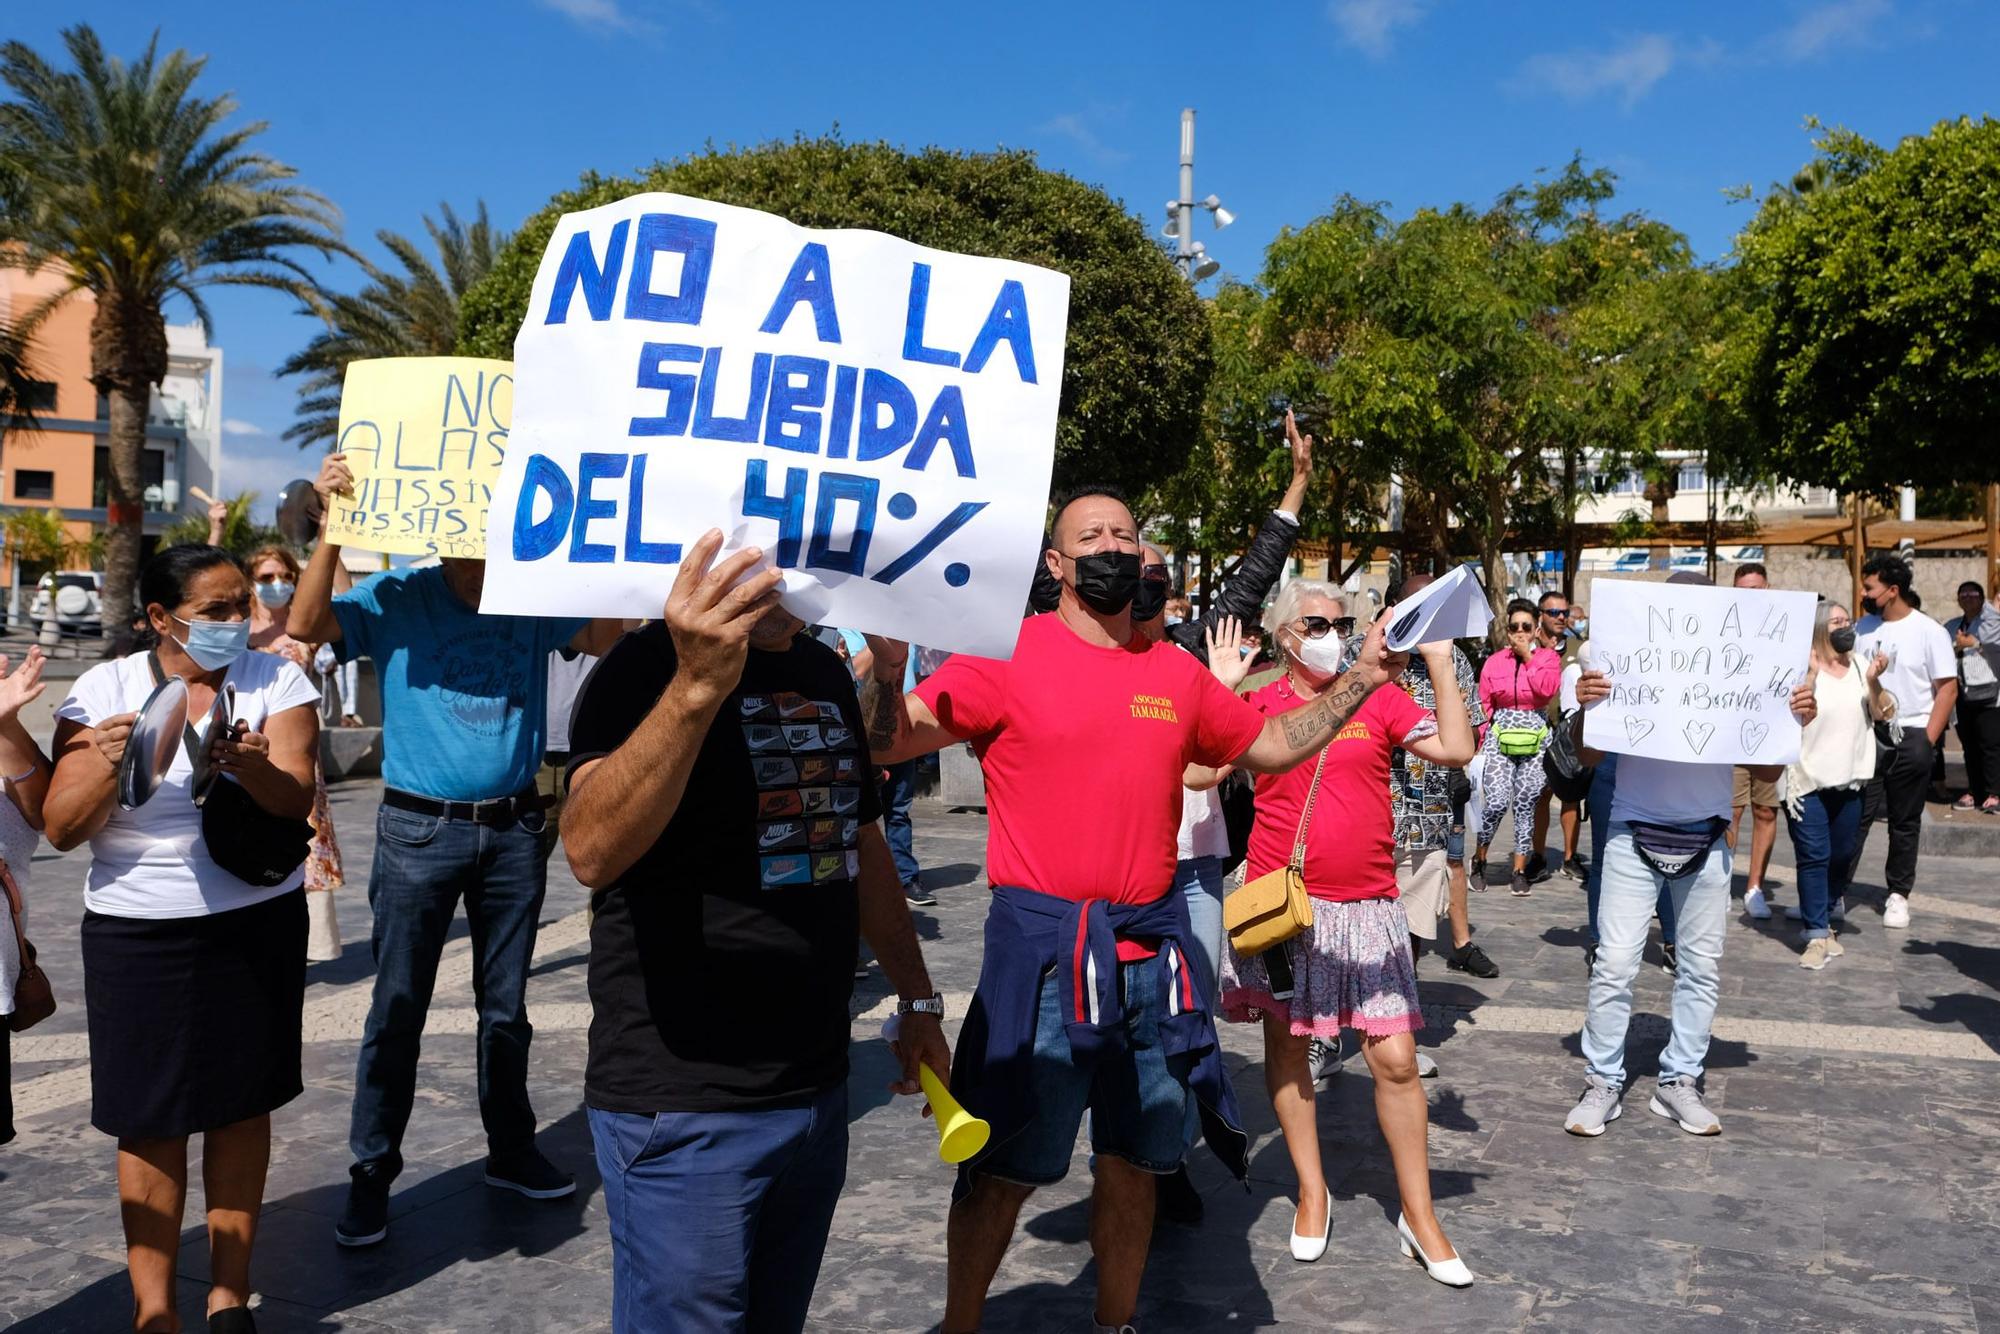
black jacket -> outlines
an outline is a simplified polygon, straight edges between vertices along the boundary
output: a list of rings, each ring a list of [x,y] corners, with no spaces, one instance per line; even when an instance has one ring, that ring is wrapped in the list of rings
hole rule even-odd
[[[1266,598],[1283,574],[1300,530],[1298,523],[1281,518],[1274,510],[1264,521],[1233,576],[1202,617],[1167,627],[1167,638],[1207,663],[1206,631],[1225,617],[1235,617],[1247,627],[1256,626]],[[1059,602],[1061,586],[1039,555],[1029,600],[1029,615],[1055,610]]]

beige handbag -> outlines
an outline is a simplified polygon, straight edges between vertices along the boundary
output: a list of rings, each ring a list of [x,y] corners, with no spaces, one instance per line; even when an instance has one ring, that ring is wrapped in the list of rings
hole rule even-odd
[[[1323,747],[1316,764],[1296,836],[1292,857],[1286,866],[1247,882],[1227,896],[1224,903],[1224,925],[1237,956],[1247,959],[1283,943],[1309,929],[1314,919],[1303,876],[1307,831],[1326,757]]]

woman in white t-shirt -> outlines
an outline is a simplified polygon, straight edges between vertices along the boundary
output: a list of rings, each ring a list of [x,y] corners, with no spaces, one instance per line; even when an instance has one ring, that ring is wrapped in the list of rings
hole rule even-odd
[[[19,668],[10,673],[7,655],[0,654],[0,785],[6,797],[0,801],[0,862],[9,881],[8,893],[0,895],[0,1145],[15,1138],[11,1089],[11,1030],[4,1019],[15,1011],[15,990],[23,964],[13,925],[6,919],[17,909],[22,911],[25,930],[25,895],[29,885],[32,855],[39,842],[50,767],[39,746],[19,723],[19,709],[39,696],[45,687],[41,677],[45,660],[38,648],[32,648]]]
[[[1803,729],[1799,759],[1786,769],[1784,806],[1794,850],[1800,903],[1786,915],[1801,919],[1804,948],[1800,966],[1817,971],[1844,951],[1831,931],[1831,922],[1845,915],[1842,905],[1859,848],[1863,789],[1875,773],[1876,755],[1872,723],[1892,717],[1896,705],[1879,682],[1887,661],[1876,655],[1864,670],[1852,662],[1856,636],[1848,610],[1839,603],[1822,603],[1815,622],[1811,653],[1817,714],[1813,727]]]
[[[141,572],[140,597],[156,647],[86,671],[57,713],[56,770],[44,808],[50,841],[64,851],[88,840],[92,848],[81,937],[90,1043],[94,1126],[117,1137],[119,1189],[138,1330],[177,1329],[174,1296],[190,1134],[204,1135],[203,1181],[211,1254],[210,1331],[254,1330],[248,1310],[250,1256],[269,1156],[271,1111],[302,1091],[300,1053],[306,916],[299,870],[269,887],[248,882],[216,863],[192,798],[190,745],[200,745],[260,811],[303,823],[312,806],[319,695],[296,665],[275,655],[246,652],[252,588],[234,558],[217,547],[193,544],[160,551]],[[138,710],[166,675],[186,681],[191,738],[177,749],[164,781],[146,803],[128,812],[117,801],[117,771]],[[213,702],[225,684],[234,687],[233,725],[225,735],[204,735]]]

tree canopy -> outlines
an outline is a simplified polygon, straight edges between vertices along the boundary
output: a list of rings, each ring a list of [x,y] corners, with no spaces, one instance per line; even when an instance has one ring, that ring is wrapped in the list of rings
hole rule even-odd
[[[1888,150],[1844,129],[1821,132],[1816,157],[1791,185],[1771,190],[1738,241],[1743,275],[1753,299],[1744,398],[1766,444],[1765,466],[1800,482],[1882,495],[1900,486],[2000,481],[2000,158],[2000,122],[1985,118],[1947,121]]]
[[[913,154],[884,143],[851,144],[831,136],[702,153],[660,164],[634,178],[589,176],[526,221],[461,303],[460,352],[509,358],[541,256],[561,215],[654,189],[772,212],[806,227],[879,229],[925,246],[1029,262],[1067,273],[1072,283],[1055,464],[1055,486],[1109,481],[1135,492],[1180,468],[1198,435],[1211,362],[1205,306],[1136,219],[1102,191],[1065,175],[1041,169],[1030,152],[972,154],[929,148]]]

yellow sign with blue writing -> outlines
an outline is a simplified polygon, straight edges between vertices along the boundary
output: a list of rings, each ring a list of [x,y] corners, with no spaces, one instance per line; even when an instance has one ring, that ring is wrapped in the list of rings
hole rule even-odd
[[[328,519],[328,541],[393,554],[483,558],[489,504],[504,456],[513,410],[513,363],[481,358],[421,357],[358,360],[348,365],[343,386],[337,447],[354,476],[353,495],[334,499]]]

